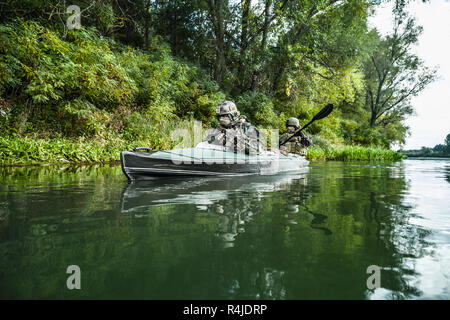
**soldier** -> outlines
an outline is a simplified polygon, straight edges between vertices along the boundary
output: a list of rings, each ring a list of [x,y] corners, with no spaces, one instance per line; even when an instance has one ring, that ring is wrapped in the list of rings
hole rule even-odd
[[[208,142],[227,147],[228,151],[239,153],[256,154],[262,151],[264,147],[263,140],[263,136],[257,128],[247,121],[246,117],[241,115],[233,101],[225,101],[218,105],[216,112],[217,119],[219,120],[219,125],[210,131],[206,139]]]
[[[280,147],[280,151],[285,155],[292,153],[301,155],[306,156],[307,152],[307,148],[312,145],[312,141],[301,131],[299,134],[291,139],[286,143]],[[280,141],[285,141],[296,131],[301,128],[299,121],[297,118],[292,117],[286,120],[286,124],[287,132],[281,136]]]

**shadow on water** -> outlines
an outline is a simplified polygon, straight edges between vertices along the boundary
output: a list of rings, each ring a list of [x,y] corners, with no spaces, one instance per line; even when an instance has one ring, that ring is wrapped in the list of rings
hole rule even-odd
[[[325,227],[321,227],[320,225],[322,225],[328,218],[327,216],[322,214],[313,212],[310,210],[305,206],[304,205],[304,209],[314,217],[314,218],[311,222],[310,226],[315,229],[323,231],[325,235],[331,235],[332,233],[333,232],[329,229]]]
[[[18,168],[0,169],[0,298],[133,298],[156,299],[364,299],[381,293],[367,290],[367,267],[374,264],[383,268],[382,298],[405,298],[420,295],[412,281],[417,275],[414,268],[414,260],[425,254],[430,245],[427,239],[429,232],[409,223],[409,214],[413,207],[403,201],[409,187],[402,166],[336,163],[313,164],[307,173],[286,175],[152,181],[128,183],[117,166],[42,168]],[[82,291],[69,291],[65,286],[67,275],[65,271],[69,264],[79,264],[83,274]]]

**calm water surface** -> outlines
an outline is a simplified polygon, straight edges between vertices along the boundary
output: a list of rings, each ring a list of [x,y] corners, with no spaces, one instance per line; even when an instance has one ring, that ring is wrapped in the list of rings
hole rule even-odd
[[[174,180],[167,180],[129,184],[118,166],[0,168],[0,298],[101,299],[425,299],[450,299],[450,160],[407,160],[400,163],[312,163],[307,172],[288,175]],[[81,269],[81,290],[68,290],[66,285],[68,265],[78,265]],[[381,266],[381,288],[370,291],[367,287],[367,267],[371,265]]]

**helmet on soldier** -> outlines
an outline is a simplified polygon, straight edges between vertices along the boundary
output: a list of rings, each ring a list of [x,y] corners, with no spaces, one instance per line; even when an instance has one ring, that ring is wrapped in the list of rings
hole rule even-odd
[[[298,119],[294,117],[293,117],[286,119],[286,127],[291,126],[295,127],[295,129],[299,129],[300,128],[300,124]]]
[[[294,117],[292,117],[286,120],[286,126],[287,132],[291,134],[295,132],[297,130],[301,128],[300,124],[298,119]]]
[[[216,115],[221,125],[225,126],[229,126],[233,123],[239,119],[240,113],[237,109],[237,108],[234,102],[230,101],[224,101],[218,105],[216,111]]]

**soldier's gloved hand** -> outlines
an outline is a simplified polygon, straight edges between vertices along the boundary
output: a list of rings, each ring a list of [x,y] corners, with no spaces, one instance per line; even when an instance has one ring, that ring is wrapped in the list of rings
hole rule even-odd
[[[304,136],[301,139],[301,144],[302,144],[308,147],[312,145],[312,142],[308,137]]]

